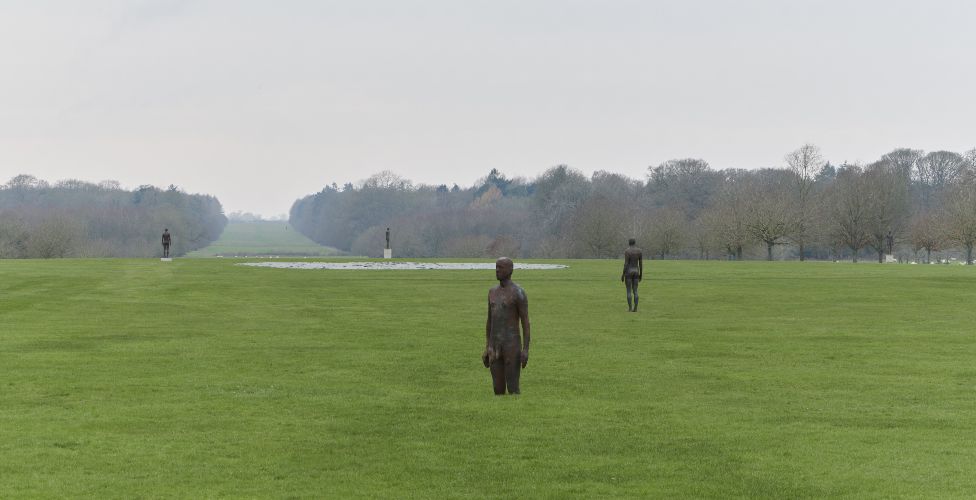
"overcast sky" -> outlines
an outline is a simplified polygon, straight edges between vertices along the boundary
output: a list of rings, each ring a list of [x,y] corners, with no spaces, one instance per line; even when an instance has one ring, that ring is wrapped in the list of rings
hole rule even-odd
[[[0,0],[0,183],[22,172],[46,179],[118,180],[125,186],[176,184],[189,192],[214,194],[228,211],[244,210],[271,216],[287,212],[294,200],[332,183],[355,182],[386,168],[417,182],[469,185],[495,167],[511,176],[531,177],[556,164],[644,177],[647,167],[674,158],[701,157],[716,168],[781,166],[784,154],[807,142],[816,143],[831,162],[872,161],[895,147],[963,151],[976,147],[976,1],[875,1],[433,0],[252,1],[240,0]]]

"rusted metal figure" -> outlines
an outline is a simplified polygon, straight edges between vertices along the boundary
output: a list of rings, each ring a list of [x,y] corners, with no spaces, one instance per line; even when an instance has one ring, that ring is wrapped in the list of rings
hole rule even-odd
[[[623,272],[621,276],[621,281],[625,282],[627,291],[628,310],[631,312],[636,312],[639,300],[638,291],[638,287],[639,283],[642,279],[642,252],[640,248],[636,247],[636,239],[629,239],[629,246],[624,253],[624,263]]]
[[[523,289],[511,280],[514,266],[513,261],[506,257],[497,259],[495,273],[500,284],[490,289],[488,296],[488,306],[486,328],[486,346],[482,356],[483,364],[490,369],[495,395],[504,395],[507,387],[508,394],[520,394],[519,384],[520,370],[527,365],[530,340],[530,327],[527,298]],[[518,328],[521,323],[522,337]]]
[[[163,258],[169,258],[169,251],[171,243],[171,236],[169,232],[167,227],[163,232],[161,241],[163,248]]]

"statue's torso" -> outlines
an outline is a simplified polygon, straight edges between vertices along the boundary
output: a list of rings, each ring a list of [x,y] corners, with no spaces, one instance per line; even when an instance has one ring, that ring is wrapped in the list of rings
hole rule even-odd
[[[513,283],[507,287],[497,286],[492,288],[489,293],[489,297],[491,324],[490,335],[494,344],[499,346],[514,343],[520,343],[519,317],[519,306],[526,301],[524,293],[521,287]]]
[[[624,253],[626,274],[640,274],[641,271],[640,266],[640,262],[642,255],[642,253],[640,249],[636,247],[628,247]]]

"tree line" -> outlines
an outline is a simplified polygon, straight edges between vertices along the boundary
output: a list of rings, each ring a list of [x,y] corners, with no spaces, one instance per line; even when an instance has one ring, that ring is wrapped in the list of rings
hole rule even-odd
[[[173,235],[171,254],[178,255],[206,246],[219,237],[227,221],[219,202],[213,195],[187,194],[174,185],[164,189],[146,185],[131,191],[122,189],[117,181],[106,181],[96,184],[75,180],[64,180],[51,184],[30,175],[18,175],[0,187],[0,258],[115,257],[153,257],[161,254],[161,232],[167,227]]]
[[[492,257],[500,255],[551,258],[617,258],[629,237],[635,237],[648,255],[658,258],[743,259],[882,259],[889,251],[902,260],[930,261],[934,255],[954,254],[972,263],[976,232],[976,148],[965,153],[898,148],[869,164],[830,164],[816,145],[807,144],[785,155],[781,166],[759,169],[713,169],[704,159],[675,159],[648,168],[644,180],[600,170],[589,177],[565,164],[552,167],[534,179],[510,178],[495,169],[470,187],[415,184],[387,170],[356,184],[332,185],[296,201],[290,211],[290,224],[314,241],[359,255],[382,256],[385,228],[392,227],[395,255],[406,257]]]

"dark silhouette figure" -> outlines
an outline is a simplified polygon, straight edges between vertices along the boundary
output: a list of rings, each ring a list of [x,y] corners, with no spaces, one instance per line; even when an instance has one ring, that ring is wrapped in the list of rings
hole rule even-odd
[[[642,252],[640,248],[636,247],[636,239],[629,239],[629,246],[624,253],[624,263],[623,272],[621,276],[621,281],[625,282],[627,292],[628,310],[632,312],[636,312],[639,300],[638,289],[639,282],[642,280]]]
[[[488,296],[488,306],[486,328],[486,348],[482,355],[483,364],[490,369],[495,395],[504,395],[507,387],[508,394],[520,394],[519,384],[520,370],[527,365],[530,339],[530,327],[527,298],[523,289],[511,280],[514,265],[511,259],[503,257],[496,261],[496,277],[500,284],[490,289]],[[519,327],[520,323],[524,341],[520,336]]]
[[[390,230],[389,226],[386,230],[385,236],[386,240],[386,244],[385,249],[390,249]]]
[[[893,250],[894,238],[892,233],[893,232],[889,230],[886,236],[886,240],[887,252],[890,256],[891,255],[893,254]]]
[[[167,227],[164,231],[162,235],[163,258],[169,258],[169,251],[171,243],[171,237]]]

